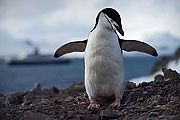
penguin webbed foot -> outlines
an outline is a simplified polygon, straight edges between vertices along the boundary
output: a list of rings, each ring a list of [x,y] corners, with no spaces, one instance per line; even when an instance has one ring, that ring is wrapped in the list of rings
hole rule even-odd
[[[116,99],[112,104],[111,103],[109,107],[112,108],[119,108],[121,106],[121,102],[120,97],[116,97]]]
[[[96,100],[92,100],[91,99],[90,104],[88,107],[89,110],[98,109],[100,108],[100,104],[98,104]]]

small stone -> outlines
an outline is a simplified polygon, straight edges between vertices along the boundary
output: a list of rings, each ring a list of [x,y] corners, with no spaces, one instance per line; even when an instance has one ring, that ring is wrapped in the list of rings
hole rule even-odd
[[[21,120],[55,120],[50,117],[50,116],[38,113],[34,113],[30,111],[26,111],[20,119]]]
[[[164,76],[159,74],[157,75],[156,75],[154,79],[156,80],[154,81],[164,80]]]
[[[141,98],[137,98],[137,102],[142,102],[143,101],[143,97],[139,97]]]
[[[58,94],[59,92],[59,91],[56,87],[52,87],[50,90],[51,93],[54,94]]]
[[[0,97],[0,108],[3,108],[7,106],[4,104],[5,100],[5,97]]]
[[[24,96],[23,101],[26,102],[32,101],[36,98],[34,94],[30,92],[28,92],[27,95]]]
[[[179,74],[175,71],[171,69],[162,68],[163,74],[164,72],[165,79],[169,79],[167,78],[174,79],[179,79],[180,78]]]
[[[143,91],[143,94],[147,94],[148,92],[147,91]]]
[[[100,113],[100,117],[103,118],[109,118],[114,119],[119,117],[119,115],[117,111],[107,110],[101,110]]]
[[[75,112],[73,111],[69,111],[67,114],[66,120],[67,119],[73,119],[75,116]]]
[[[147,118],[147,120],[154,120],[151,118]]]
[[[4,95],[0,93],[0,97],[3,97]]]
[[[65,98],[64,101],[68,102],[73,100],[73,97],[71,96],[69,96]]]
[[[91,109],[91,114],[97,114],[98,112],[98,110],[97,109],[93,109],[92,111]]]
[[[86,114],[85,115],[81,115],[78,117],[82,120],[98,120],[100,118],[96,115]]]
[[[30,91],[34,94],[40,94],[41,92],[41,85],[38,83],[37,82],[34,86],[34,88]]]
[[[147,115],[150,117],[154,117],[159,116],[159,113],[157,112],[151,112]]]
[[[6,96],[7,97],[7,101],[10,105],[11,104],[17,105],[23,103],[23,97],[28,93],[22,92],[15,92],[11,93]]]
[[[149,85],[149,83],[145,82],[143,82],[139,84],[140,87],[144,87]]]
[[[126,84],[126,88],[129,89],[135,88],[136,86],[136,84],[132,82],[127,82]]]

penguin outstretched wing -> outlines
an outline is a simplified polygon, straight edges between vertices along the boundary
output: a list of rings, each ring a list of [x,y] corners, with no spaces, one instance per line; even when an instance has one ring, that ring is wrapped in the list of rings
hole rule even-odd
[[[149,54],[153,56],[158,56],[158,54],[154,48],[146,43],[135,40],[128,40],[120,39],[119,37],[119,43],[120,45],[122,50],[130,52],[133,51],[143,52]],[[62,46],[57,49],[54,55],[55,58],[57,58],[65,54],[73,52],[84,52],[85,50],[88,39],[87,39],[83,41],[80,41],[70,42]]]
[[[146,43],[135,40],[128,40],[120,39],[119,37],[119,43],[121,47],[122,50],[130,52],[130,51],[134,51],[143,52],[149,54],[153,56],[158,56],[158,54],[156,50],[151,46]]]
[[[80,41],[70,42],[62,46],[57,49],[54,55],[55,58],[57,58],[65,54],[73,52],[81,52],[85,51],[86,46],[87,42],[87,39],[83,41]]]

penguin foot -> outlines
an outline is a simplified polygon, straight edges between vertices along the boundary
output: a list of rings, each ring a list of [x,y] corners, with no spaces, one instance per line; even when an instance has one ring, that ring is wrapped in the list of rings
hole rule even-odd
[[[100,104],[98,104],[95,100],[91,100],[90,103],[90,105],[88,107],[89,111],[91,108],[91,110],[95,109],[99,109],[100,108]]]
[[[119,108],[121,106],[121,102],[119,97],[116,97],[116,99],[112,104],[111,103],[109,107],[112,108]]]

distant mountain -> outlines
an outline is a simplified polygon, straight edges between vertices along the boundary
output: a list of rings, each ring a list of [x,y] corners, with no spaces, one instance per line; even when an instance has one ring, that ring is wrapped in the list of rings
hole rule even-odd
[[[54,52],[60,45],[51,41],[35,41],[24,39],[19,40],[8,34],[4,31],[1,31],[0,29],[0,56],[14,56],[22,54],[32,53],[33,52],[35,47],[37,47],[39,48],[41,53],[45,54],[50,53],[48,54],[53,54]],[[159,56],[168,55],[172,55],[175,51],[176,49],[180,47],[180,38],[178,38],[170,34],[166,33],[161,33],[163,34],[153,34],[148,37],[147,37],[143,40],[145,41],[156,49],[159,55]],[[144,53],[134,52],[123,52],[125,56],[140,56]],[[66,55],[67,56],[83,56],[83,54],[75,53]]]
[[[177,70],[180,70],[180,64],[178,61],[180,61],[180,46],[175,52],[173,55],[166,56],[162,56],[160,60],[157,62],[156,63],[153,68],[151,72],[151,74],[153,74],[158,71],[159,71],[163,68],[164,68],[168,67],[170,63],[174,61],[176,61],[174,62],[178,64],[176,65],[175,65],[172,67],[170,68],[173,69],[171,68],[175,69],[174,68]],[[170,65],[170,67],[171,66],[173,65]],[[178,67],[179,69],[177,69]]]
[[[29,39],[20,39],[16,38],[7,32],[2,30],[0,30],[0,57],[10,57],[33,53],[35,48],[36,48],[40,49],[40,53],[45,53],[46,54],[51,52],[57,47],[54,47],[51,43],[51,42],[38,41]],[[41,51],[42,49],[42,52]]]
[[[31,53],[33,50],[33,49],[24,43],[24,41],[13,39],[4,39],[0,41],[0,56],[5,56],[5,57],[18,55],[21,54]]]
[[[167,33],[164,33],[160,34],[156,34],[152,35],[148,38],[145,39],[145,41],[154,47],[155,47],[158,52],[158,53],[160,56],[164,55],[168,55],[173,54],[176,50],[176,49],[180,47],[180,38],[178,38]]]

